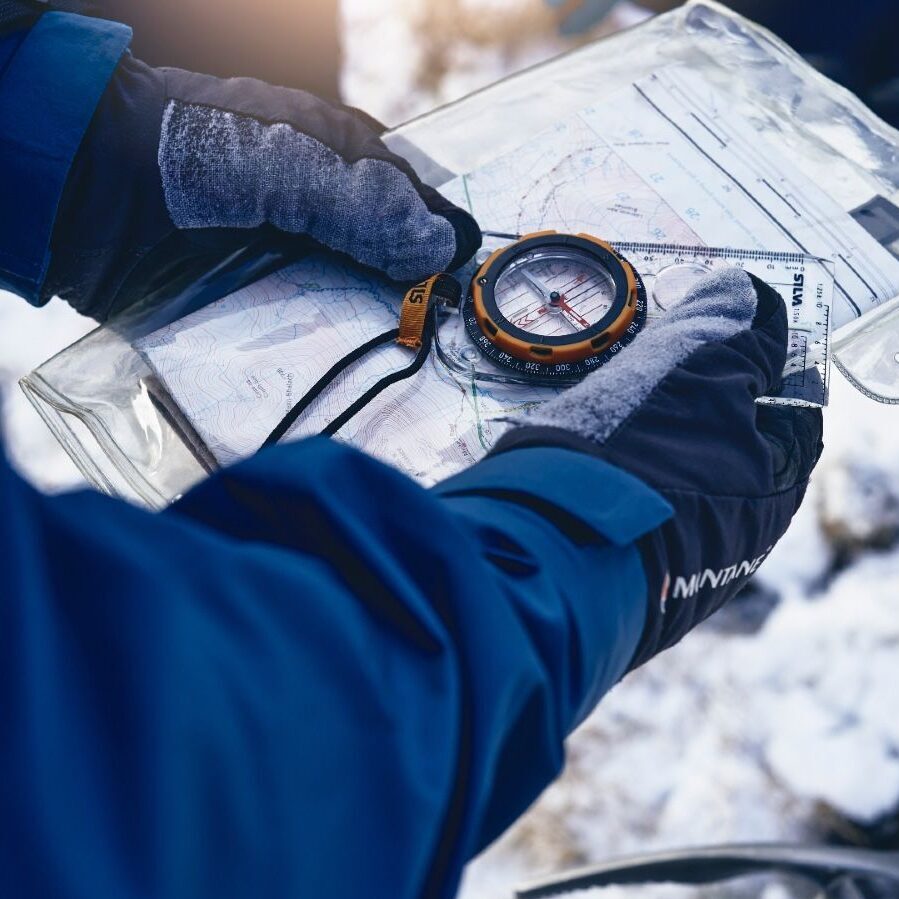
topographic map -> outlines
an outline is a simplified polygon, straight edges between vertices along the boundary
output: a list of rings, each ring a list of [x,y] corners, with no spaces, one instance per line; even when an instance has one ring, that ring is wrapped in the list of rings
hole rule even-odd
[[[588,109],[566,121],[561,122],[516,151],[513,158],[503,157],[446,185],[441,191],[459,205],[470,209],[485,229],[521,234],[549,228],[573,233],[588,232],[609,241],[644,241],[699,245],[705,243],[680,215],[602,138]]]
[[[471,210],[483,229],[518,234],[547,229],[590,233],[607,240],[799,252],[834,261],[837,325],[899,293],[899,263],[844,211],[753,130],[729,113],[727,101],[689,73],[674,67],[640,80],[606,103],[589,108],[547,130],[517,150],[442,186],[443,193]],[[368,339],[396,325],[401,295],[397,288],[323,253],[302,261],[175,322],[134,344],[217,461],[223,465],[253,453],[287,412],[336,361]],[[342,429],[338,436],[430,484],[482,457],[506,426],[503,421],[552,395],[548,390],[485,383],[450,372],[433,356],[415,378],[392,386]],[[285,439],[317,433],[381,377],[410,363],[409,351],[392,345],[352,367],[311,406]]]
[[[284,415],[339,358],[376,335],[395,326],[402,294],[391,285],[323,254],[309,257],[153,333],[136,344],[218,462],[223,465],[252,454]],[[346,425],[337,436],[389,462],[428,484],[463,468],[484,455],[498,435],[495,419],[523,409],[546,396],[545,391],[495,385],[499,390],[457,380],[433,357],[413,379],[392,386]],[[411,351],[391,344],[344,372],[307,411],[286,439],[316,434],[385,374],[410,364]]]

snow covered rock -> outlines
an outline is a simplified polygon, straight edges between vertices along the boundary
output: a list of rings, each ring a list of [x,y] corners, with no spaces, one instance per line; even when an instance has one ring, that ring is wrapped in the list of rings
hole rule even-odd
[[[840,375],[833,377],[831,405],[825,420],[825,454],[815,475],[821,526],[834,551],[845,561],[860,550],[868,547],[885,548],[899,541],[899,409],[874,402],[859,394]]]
[[[771,619],[757,645],[741,647],[734,660],[745,669],[747,699],[759,719],[764,757],[774,777],[793,794],[822,802],[849,818],[865,824],[899,807],[899,576],[899,553],[866,557],[837,578],[822,598],[785,603]]]

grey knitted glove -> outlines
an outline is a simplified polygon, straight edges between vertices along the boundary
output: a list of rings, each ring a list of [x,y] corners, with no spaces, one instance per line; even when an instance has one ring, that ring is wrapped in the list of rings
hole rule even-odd
[[[649,590],[646,628],[633,662],[634,666],[675,642],[736,593],[782,535],[803,498],[809,476],[821,452],[821,411],[758,405],[755,399],[771,393],[779,384],[786,359],[787,319],[784,302],[771,287],[735,268],[713,275],[699,284],[666,317],[650,324],[625,351],[574,387],[544,405],[501,439],[494,453],[524,445],[564,445],[595,454],[643,479],[666,497],[675,510],[675,517],[644,539],[641,546]]]

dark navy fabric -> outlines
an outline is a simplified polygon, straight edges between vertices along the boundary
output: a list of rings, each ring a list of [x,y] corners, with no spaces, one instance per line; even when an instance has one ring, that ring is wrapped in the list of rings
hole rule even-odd
[[[33,3],[29,3],[24,0],[0,0],[0,35],[7,33],[13,29],[32,25],[38,16],[38,6]]]
[[[559,449],[516,450],[427,491],[393,469],[337,443],[320,438],[275,448],[209,479],[163,514],[152,514],[89,491],[56,497],[41,496],[0,463],[0,539],[4,548],[0,580],[0,896],[214,898],[296,896],[408,899],[454,895],[463,864],[513,820],[560,771],[565,735],[626,670],[644,624],[646,584],[635,540],[671,513],[658,494],[601,460]]]
[[[28,29],[19,29],[5,34],[0,35],[0,79],[2,79],[9,64],[21,44],[24,40],[28,33]]]
[[[75,15],[52,12],[41,17],[5,64],[0,85],[0,285],[19,293],[35,305],[41,302],[40,290],[49,262],[49,247],[58,205],[73,159],[105,88],[130,40],[130,29],[120,24]],[[14,36],[2,39],[4,43],[18,39]]]

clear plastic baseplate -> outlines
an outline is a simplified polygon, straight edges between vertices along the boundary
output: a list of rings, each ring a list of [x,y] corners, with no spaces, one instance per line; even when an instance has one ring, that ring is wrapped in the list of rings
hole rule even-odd
[[[787,308],[789,327],[787,361],[781,386],[776,394],[760,398],[757,402],[773,405],[815,407],[825,407],[828,401],[831,306],[834,284],[834,267],[832,261],[798,253],[628,242],[613,242],[614,247],[634,266],[644,282],[647,295],[647,326],[670,310],[698,280],[721,268],[737,266],[765,281],[781,295]],[[469,337],[459,310],[444,309],[437,333],[436,351],[441,362],[453,373],[467,380],[515,384],[522,383],[520,376],[488,361]],[[560,381],[554,378],[552,386],[560,386]]]

